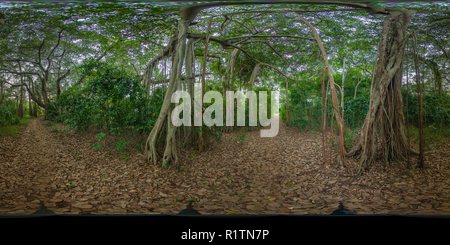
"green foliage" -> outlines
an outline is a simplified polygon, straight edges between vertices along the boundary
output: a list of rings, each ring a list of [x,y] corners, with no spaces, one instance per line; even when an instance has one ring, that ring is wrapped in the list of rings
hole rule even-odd
[[[0,137],[10,136],[17,137],[19,136],[20,128],[19,126],[27,126],[29,121],[25,118],[20,119],[17,115],[17,110],[16,105],[14,101],[9,99],[0,100]]]
[[[21,126],[27,126],[29,122],[28,121],[26,118],[21,118],[23,119],[19,119],[19,121],[18,125]]]
[[[0,126],[0,137],[4,137],[8,136],[17,137],[19,136],[19,127],[16,125],[10,125],[8,126]]]
[[[443,146],[444,146],[446,142],[446,138],[450,138],[450,128],[448,127],[439,128],[434,126],[433,124],[432,124],[425,127],[424,126],[425,147],[429,149],[436,145]],[[412,144],[418,144],[419,140],[419,128],[413,125],[409,125],[409,134],[411,141]]]
[[[353,128],[361,127],[364,121],[368,111],[370,103],[370,98],[371,97],[367,96],[360,95],[355,98],[351,97],[345,97],[344,100],[344,124],[350,127]]]
[[[237,134],[235,139],[233,140],[237,142],[243,143],[245,142],[245,138],[246,132],[244,131],[243,130],[241,134]]]
[[[320,129],[322,120],[322,97],[321,90],[313,84],[307,84],[309,85],[294,86],[289,90],[290,106],[290,110],[292,121],[291,126],[299,127],[303,130],[316,130]],[[354,99],[354,87],[353,90],[350,86],[344,91],[351,91],[346,93],[347,97],[344,97],[344,121],[345,125],[353,129],[356,128],[361,127],[363,123],[369,107],[370,99],[365,90],[361,88],[358,89],[357,97]],[[327,115],[331,115],[332,109],[331,96],[328,94],[327,103]],[[286,118],[286,112],[283,108],[286,106],[281,106],[281,114],[284,119]],[[326,126],[330,126],[329,121]]]
[[[93,149],[97,150],[101,148],[103,146],[100,143],[100,142],[104,137],[106,134],[102,132],[98,134],[97,133],[96,138],[97,138],[99,142],[95,144],[94,143]]]
[[[347,148],[351,148],[353,145],[355,135],[356,137],[357,132],[356,130],[352,130],[352,129],[348,127],[344,127],[344,135],[346,146]]]
[[[444,94],[440,95],[433,93],[425,93],[423,97],[423,113],[424,123],[428,125],[434,124],[437,127],[450,127],[450,95]],[[402,90],[403,104],[404,102],[403,108],[405,119],[407,118],[410,124],[418,126],[418,120],[419,116],[417,95],[410,90],[408,96],[408,107],[407,109],[406,98],[407,95],[406,90]]]
[[[102,132],[98,134],[97,133],[96,138],[100,141],[104,138],[106,134]]]
[[[0,126],[17,125],[20,123],[20,119],[17,115],[17,110],[16,105],[14,101],[9,99],[5,99],[1,101],[0,102]]]
[[[219,143],[222,136],[222,128],[224,127],[214,126],[210,128],[211,129],[206,130],[207,134],[209,137],[213,137],[216,141],[216,143]]]
[[[88,81],[80,86],[73,86],[59,96],[57,101],[59,106],[65,109],[61,117],[67,125],[80,131],[87,130],[89,126],[93,126],[106,129],[113,133],[119,134],[128,129],[133,129],[139,133],[149,133],[155,123],[162,104],[162,98],[160,89],[156,89],[149,99],[146,98],[146,93],[137,78],[103,62],[95,62],[89,59],[84,65],[83,71],[88,75]]]
[[[95,143],[93,147],[93,149],[97,150],[101,148],[103,146],[99,143]]]
[[[52,126],[51,130],[49,131],[54,132],[58,132],[59,130],[56,126]]]
[[[59,106],[57,101],[50,101],[47,106],[47,110],[45,115],[45,119],[48,120],[50,120],[56,122],[62,122],[61,117],[59,114],[60,107]]]
[[[46,126],[52,126],[55,124],[53,122],[49,120],[45,120],[44,123]]]
[[[123,153],[125,148],[126,148],[129,143],[130,142],[128,142],[124,140],[121,140],[116,142],[116,146],[119,152],[122,153]]]

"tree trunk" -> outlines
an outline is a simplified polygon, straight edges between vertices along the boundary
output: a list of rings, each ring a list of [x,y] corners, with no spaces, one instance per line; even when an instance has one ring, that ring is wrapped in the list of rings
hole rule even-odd
[[[60,73],[61,67],[59,67],[58,71],[58,75],[56,81],[57,92],[57,96],[59,96],[61,93],[61,88]]]
[[[416,75],[417,87],[418,101],[419,119],[419,123],[418,121],[419,127],[419,168],[423,168],[424,166],[424,144],[423,123],[423,104],[421,87],[420,78],[419,61],[417,53],[417,40],[415,34],[414,36],[414,43],[413,47],[414,53],[415,63]]]
[[[3,99],[3,86],[4,82],[2,81],[0,81],[0,103]]]
[[[344,57],[343,62],[343,66],[342,81],[342,86],[341,84],[342,90],[342,99],[344,96],[344,87],[346,74],[345,69],[345,65],[346,57]]]
[[[339,86],[334,81],[333,75],[331,70],[323,44],[315,28],[305,19],[301,16],[299,14],[295,13],[311,30],[318,45],[320,49],[324,62],[326,68],[328,73],[328,77],[330,82],[330,86],[332,98],[334,112],[338,126],[341,132],[344,132],[344,123],[343,119],[340,114],[339,109],[339,103],[337,98],[335,86]],[[342,133],[340,137],[341,144],[340,155],[339,161],[341,165],[346,162],[345,158],[346,150],[344,134]],[[342,103],[342,110],[344,109],[344,105]],[[342,89],[341,92],[342,95]]]
[[[34,117],[37,117],[37,105],[36,101],[34,101],[33,114]],[[33,79],[30,79],[31,87],[31,91],[35,91],[34,84],[32,80]]]
[[[191,104],[191,122],[195,121],[194,120],[194,115],[193,111],[194,107],[194,88],[195,78],[193,70],[195,62],[194,57],[194,45],[199,39],[195,40],[192,38],[190,38],[187,43],[186,47],[185,68],[185,69],[187,80],[186,85],[187,83],[187,90],[190,96]],[[194,132],[195,128],[191,125],[187,130],[185,137],[185,140],[183,146],[185,147],[190,144],[193,144],[194,138]]]
[[[405,128],[401,90],[402,68],[406,39],[406,32],[411,16],[415,11],[399,9],[398,11],[392,11],[390,15],[386,17],[378,48],[378,64],[374,88],[370,103],[369,110],[363,125],[360,139],[354,147],[348,152],[348,156],[358,156],[360,160],[360,165],[367,165],[372,163],[376,160],[375,155],[376,151],[381,151],[386,164],[390,161],[405,159],[406,151],[410,150],[407,144],[405,132]],[[381,137],[381,148],[376,146],[376,137]],[[379,127],[380,133],[376,133]]]
[[[289,109],[289,105],[288,88],[288,83],[287,78],[285,82],[286,84],[286,89],[285,87],[286,93],[286,123],[288,127],[290,124],[291,119]]]
[[[41,88],[42,94],[44,105],[45,116],[47,119],[47,115],[48,105],[49,101],[48,96],[46,82],[47,84],[48,75],[46,75],[41,81]]]
[[[233,91],[233,87],[232,78],[233,78],[235,62],[240,50],[238,49],[234,49],[231,54],[230,57],[225,73],[224,90],[223,96],[226,97],[226,92],[229,91]],[[232,127],[230,126],[225,126],[223,130],[223,132],[227,132],[225,133],[231,132]],[[244,44],[239,44],[236,46],[242,47],[243,45]],[[234,121],[234,117],[233,119],[229,119]],[[226,114],[226,110],[225,108],[225,112]],[[228,121],[228,116],[227,119]]]
[[[258,73],[262,66],[262,65],[263,64],[259,63],[257,64],[256,64],[253,70],[250,78],[249,85],[248,93],[252,92],[253,90],[253,86]],[[252,103],[252,96],[250,96],[248,97],[249,105],[249,123],[250,125],[250,120],[252,117],[253,119],[256,112],[256,108],[254,108],[251,110],[250,111],[250,106]],[[245,103],[245,100],[244,101]]]
[[[19,118],[23,118],[23,75],[20,75],[21,86],[20,87],[20,93],[18,106],[18,110],[17,115]],[[22,74],[22,70],[20,62],[18,62],[20,74],[21,72]]]
[[[29,101],[28,105],[29,107],[28,112],[29,116],[32,116],[33,115],[32,110],[31,97],[31,95],[28,90],[28,103]]]
[[[155,165],[159,159],[156,149],[156,142],[159,134],[164,125],[168,120],[170,123],[170,118],[168,119],[169,114],[172,107],[171,100],[171,95],[175,92],[181,73],[186,45],[186,36],[190,22],[196,17],[197,11],[189,11],[188,7],[184,8],[180,8],[180,14],[181,18],[178,22],[177,33],[177,42],[172,64],[172,69],[169,81],[169,83],[160,113],[156,122],[147,140],[144,152],[148,159],[152,161]],[[175,140],[176,127],[170,124],[168,126],[169,130],[166,139],[166,144],[163,159],[163,164],[171,164],[174,160],[177,164],[177,152]]]

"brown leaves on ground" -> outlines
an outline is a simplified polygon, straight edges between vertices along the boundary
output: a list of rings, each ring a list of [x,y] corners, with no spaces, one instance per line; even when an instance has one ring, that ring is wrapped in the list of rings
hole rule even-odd
[[[448,177],[449,171],[449,147],[439,149],[432,155],[427,155],[426,170],[406,169],[402,163],[390,168],[374,167],[356,175],[358,163],[349,159],[349,164],[353,174],[336,164],[327,165],[322,169],[321,135],[282,126],[277,137],[261,139],[259,130],[247,132],[244,140],[236,140],[240,132],[225,133],[219,144],[214,143],[213,149],[202,153],[183,149],[180,155],[182,163],[181,170],[173,167],[163,168],[147,163],[133,147],[137,145],[130,143],[125,154],[117,153],[114,136],[107,135],[105,145],[97,151],[92,148],[97,141],[95,130],[85,134],[59,133],[44,124],[42,119],[31,119],[27,127],[22,129],[21,138],[0,137],[0,214],[29,214],[39,209],[41,200],[51,210],[60,214],[175,214],[184,208],[190,200],[194,200],[194,208],[203,214],[330,214],[339,206],[339,201],[343,201],[345,206],[356,214],[450,214],[449,196],[450,188]],[[58,125],[60,132],[64,132],[64,125]]]

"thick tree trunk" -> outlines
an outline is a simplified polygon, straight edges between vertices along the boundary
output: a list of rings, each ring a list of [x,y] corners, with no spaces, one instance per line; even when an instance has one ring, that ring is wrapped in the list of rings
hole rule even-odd
[[[360,139],[354,147],[349,151],[348,156],[359,156],[361,165],[367,165],[376,161],[375,154],[379,150],[385,163],[396,160],[404,160],[406,154],[409,149],[406,138],[405,131],[401,90],[402,74],[402,65],[406,40],[406,30],[409,24],[410,18],[414,11],[400,9],[397,11],[392,11],[390,15],[386,17],[378,48],[378,64],[374,88],[371,98],[369,110],[363,126]],[[376,141],[376,137],[381,138],[381,146],[377,146]],[[378,129],[380,129],[380,133],[377,135]]]
[[[172,70],[166,95],[158,118],[147,140],[144,152],[148,159],[152,161],[155,165],[159,159],[156,149],[156,142],[159,134],[165,123],[170,119],[169,115],[172,107],[171,98],[177,87],[177,82],[180,78],[186,46],[186,36],[190,22],[194,19],[197,13],[196,11],[186,13],[187,8],[180,8],[180,14],[181,18],[178,22],[177,33],[177,44],[172,64]],[[171,164],[174,160],[177,165],[177,152],[175,140],[175,135],[177,127],[174,126],[169,123],[165,149],[163,157],[163,164]]]

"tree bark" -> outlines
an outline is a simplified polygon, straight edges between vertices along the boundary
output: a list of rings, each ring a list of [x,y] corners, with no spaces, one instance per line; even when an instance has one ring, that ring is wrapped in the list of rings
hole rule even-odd
[[[410,150],[407,143],[405,132],[405,128],[401,90],[402,70],[402,65],[406,40],[406,31],[412,15],[416,11],[400,9],[391,13],[385,19],[378,48],[378,64],[374,88],[371,97],[369,110],[362,128],[360,139],[354,147],[348,152],[347,156],[358,156],[360,160],[360,165],[368,165],[376,161],[375,152],[381,151],[385,164],[392,161],[405,159],[406,151]],[[381,147],[375,145],[377,135],[381,140]],[[376,133],[379,127],[380,133]]]
[[[331,70],[323,44],[315,28],[304,18],[297,13],[295,13],[312,31],[318,45],[320,49],[324,62],[326,68],[328,73],[328,77],[330,82],[330,86],[332,98],[334,112],[338,126],[341,132],[345,132],[344,131],[344,123],[339,111],[339,103],[337,97],[335,86],[338,86],[334,81],[333,75]],[[339,161],[341,164],[346,163],[345,157],[346,153],[346,150],[344,134],[342,133],[340,139],[341,143],[340,156]],[[342,103],[342,111],[344,107]],[[342,89],[341,92],[342,95]]]
[[[156,165],[159,157],[156,150],[156,142],[159,134],[164,124],[168,121],[170,122],[170,118],[167,120],[172,106],[171,103],[171,95],[175,92],[181,73],[186,46],[186,37],[189,25],[199,11],[190,11],[189,7],[183,7],[179,9],[181,18],[178,22],[177,33],[177,40],[175,52],[173,59],[171,77],[170,75],[169,83],[160,113],[156,122],[147,140],[145,149],[143,150],[149,161],[150,159]],[[168,127],[169,129],[166,139],[166,144],[163,159],[163,164],[170,164],[174,161],[177,165],[177,152],[175,139],[176,127],[175,127],[169,123]]]
[[[195,121],[194,120],[194,112],[193,114],[194,104],[194,87],[195,79],[193,71],[194,63],[195,62],[194,57],[194,45],[198,40],[192,39],[194,38],[189,38],[189,39],[186,46],[185,69],[187,78],[186,77],[187,83],[187,90],[190,96],[191,104],[191,122]],[[194,139],[194,131],[195,127],[191,126],[187,128],[187,131],[185,136],[185,140],[183,146],[185,147],[188,145],[193,143]]]
[[[343,66],[342,81],[342,86],[341,84],[342,90],[342,99],[344,96],[344,87],[346,74],[345,69],[345,65],[346,57],[344,57],[343,62]]]
[[[35,100],[33,99],[34,103],[33,112],[33,116],[36,117],[37,117],[37,104]],[[32,97],[33,98],[32,94],[31,91],[35,91],[34,84],[32,80],[33,79],[30,79],[31,87],[30,89],[32,90],[27,92],[29,92],[29,93]]]
[[[3,87],[4,81],[0,81],[0,102],[2,102],[3,98]]]
[[[23,93],[24,95],[23,90],[23,75],[20,75],[21,86],[20,87],[20,100],[18,108],[18,116],[19,118],[23,118]],[[18,62],[19,68],[20,73],[22,73],[22,70],[21,66],[20,61]]]
[[[415,34],[414,35],[414,45],[413,45],[415,64],[416,74],[417,90],[418,100],[419,120],[418,125],[419,123],[419,158],[418,160],[419,164],[419,168],[423,168],[424,166],[424,143],[423,122],[423,104],[421,87],[420,76],[419,61],[417,51],[417,40]]]
[[[31,99],[31,95],[28,90],[28,103],[29,101],[28,105],[29,107],[28,112],[29,116],[33,116],[32,108]]]
[[[291,116],[290,118],[289,105],[288,86],[288,83],[287,78],[285,82],[286,84],[286,89],[285,87],[286,93],[286,123],[288,127],[290,124]]]

